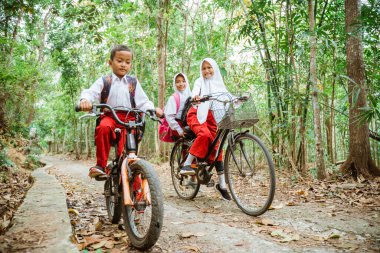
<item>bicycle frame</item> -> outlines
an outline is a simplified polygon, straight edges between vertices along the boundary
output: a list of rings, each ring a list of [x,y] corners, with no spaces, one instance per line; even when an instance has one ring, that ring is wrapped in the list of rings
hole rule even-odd
[[[117,161],[118,159],[117,168],[120,168],[120,175],[121,175],[119,183],[123,184],[122,185],[124,205],[133,206],[133,202],[131,198],[131,193],[129,183],[129,176],[131,172],[129,165],[139,159],[137,156],[138,148],[138,142],[136,136],[137,135],[133,133],[133,129],[138,130],[144,125],[145,121],[145,112],[137,109],[118,109],[118,111],[124,111],[128,113],[133,113],[135,117],[135,120],[131,120],[127,122],[124,122],[120,120],[115,111],[115,109],[106,104],[94,104],[92,109],[93,114],[98,116],[101,114],[96,110],[99,108],[107,108],[111,112],[114,119],[125,129],[126,141],[124,145],[124,149],[122,155],[116,158]],[[142,192],[144,200],[149,204],[151,204],[151,198],[148,184],[146,179],[142,179]],[[123,159],[120,166],[120,158],[124,158]]]

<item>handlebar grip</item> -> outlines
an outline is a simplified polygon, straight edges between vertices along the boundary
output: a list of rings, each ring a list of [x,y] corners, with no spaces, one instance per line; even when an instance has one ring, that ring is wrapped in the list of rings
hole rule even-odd
[[[210,96],[206,96],[204,97],[197,101],[202,102],[209,101],[211,97]]]
[[[76,105],[75,108],[75,112],[80,112],[81,110],[80,106],[78,105]]]

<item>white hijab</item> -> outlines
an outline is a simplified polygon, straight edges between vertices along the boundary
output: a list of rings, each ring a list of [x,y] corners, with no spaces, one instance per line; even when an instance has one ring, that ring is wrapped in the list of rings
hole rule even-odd
[[[192,96],[198,95],[201,97],[211,94],[228,92],[226,88],[218,66],[216,62],[211,58],[205,58],[200,65],[200,77],[195,82]],[[203,102],[198,105],[197,114],[197,118],[200,124],[205,122],[207,118],[208,111],[210,108],[210,103],[208,100],[207,102]],[[202,72],[202,65],[206,60],[212,67],[214,71],[214,75],[210,78],[207,79],[203,77]],[[197,92],[199,94],[193,94]],[[200,89],[199,91],[198,86]]]
[[[186,75],[183,73],[178,73],[174,76],[173,81],[173,88],[175,92],[175,93],[179,94],[180,100],[180,106],[178,112],[177,111],[177,107],[173,94],[169,99],[167,104],[165,107],[165,114],[170,115],[176,114],[181,112],[183,109],[184,104],[187,99],[187,98],[191,96],[190,86]],[[184,77],[186,83],[186,87],[185,88],[182,92],[177,89],[175,81],[177,76],[178,76],[181,75]]]

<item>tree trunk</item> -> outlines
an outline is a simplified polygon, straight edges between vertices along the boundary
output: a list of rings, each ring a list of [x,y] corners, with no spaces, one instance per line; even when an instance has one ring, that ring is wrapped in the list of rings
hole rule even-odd
[[[83,144],[82,146],[83,140],[83,123],[81,122],[80,121],[79,137],[79,154],[81,157],[83,153],[82,148],[83,150]]]
[[[89,139],[90,127],[91,126],[90,122],[88,122],[85,130],[85,138],[86,154],[86,159],[89,159],[91,156],[91,148]]]
[[[17,29],[18,29],[22,18],[23,12],[23,11],[21,8],[18,16],[17,21],[14,27],[12,36],[12,40],[10,44],[9,55],[9,62],[10,64],[13,56],[13,48],[16,41],[17,33],[18,33]]]
[[[369,138],[369,132],[368,123],[360,121],[360,108],[367,106],[367,100],[365,77],[365,73],[363,57],[363,53],[361,33],[360,13],[361,9],[359,0],[345,0],[345,17],[347,38],[346,43],[347,65],[347,73],[349,78],[348,83],[349,113],[349,154],[347,159],[341,167],[343,173],[350,173],[356,179],[360,174],[366,178],[371,178],[374,176],[380,176],[380,170],[376,166],[371,157]]]
[[[49,17],[52,9],[52,7],[50,7],[45,15],[43,25],[43,30],[40,32],[39,37],[40,43],[38,47],[38,62],[41,64],[44,60],[44,56],[45,40],[46,34],[48,30],[49,21]]]
[[[320,111],[318,103],[318,94],[317,77],[316,54],[316,47],[317,49],[316,40],[315,28],[314,5],[313,0],[309,0],[309,13],[310,35],[310,81],[313,88],[312,97],[314,116],[314,127],[315,137],[316,157],[317,175],[318,179],[322,179],[326,178],[326,175],[324,159],[322,137],[321,130],[320,115]]]
[[[184,21],[184,29],[183,46],[184,50],[182,56],[181,67],[181,71],[184,72],[185,64],[186,51],[187,43],[187,24],[188,20],[187,16],[188,17],[187,13],[183,13]]]
[[[226,62],[228,55],[228,45],[231,31],[232,27],[232,23],[234,11],[233,7],[230,13],[229,23],[227,27],[226,35],[224,43],[224,59]]]
[[[169,5],[169,0],[160,0],[158,4],[159,4],[159,10],[157,18],[157,53],[158,75],[158,83],[159,87],[158,92],[158,105],[160,108],[164,108],[165,98],[165,73],[166,65],[165,67],[166,59],[166,50],[165,50],[167,43],[167,36],[165,32],[166,31],[165,26],[164,14],[167,13]],[[161,154],[163,149],[162,142],[160,142],[158,153]]]
[[[62,149],[61,150],[64,155],[66,148],[66,131],[64,131],[64,134],[62,144]]]

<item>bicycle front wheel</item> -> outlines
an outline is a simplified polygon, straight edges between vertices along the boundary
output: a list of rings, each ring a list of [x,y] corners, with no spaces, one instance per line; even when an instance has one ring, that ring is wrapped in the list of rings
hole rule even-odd
[[[130,190],[133,206],[123,204],[123,217],[125,229],[131,244],[138,249],[142,250],[146,250],[152,247],[158,239],[163,225],[163,213],[164,209],[163,204],[163,197],[158,177],[153,168],[147,161],[139,160],[130,165],[130,167],[132,174],[132,178],[130,181]]]
[[[184,176],[179,174],[179,173],[184,161],[186,160],[190,146],[184,139],[180,141],[176,142],[172,150],[170,158],[171,175],[174,188],[178,196],[183,199],[188,200],[194,199],[199,191],[200,185],[197,180],[196,176]]]
[[[264,213],[268,209],[272,202],[275,191],[275,172],[272,158],[265,146],[259,138],[250,134],[246,133],[238,136],[235,140],[233,146],[228,146],[225,157],[225,175],[232,197],[240,209],[246,214],[254,216],[258,216]]]

